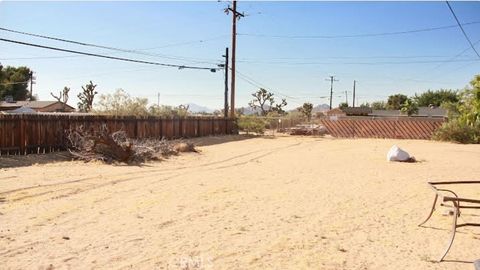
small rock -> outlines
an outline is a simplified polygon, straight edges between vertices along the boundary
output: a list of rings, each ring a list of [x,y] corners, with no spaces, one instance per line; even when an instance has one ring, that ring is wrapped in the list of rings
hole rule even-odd
[[[62,239],[66,240],[70,240],[71,239],[67,236],[63,236]]]

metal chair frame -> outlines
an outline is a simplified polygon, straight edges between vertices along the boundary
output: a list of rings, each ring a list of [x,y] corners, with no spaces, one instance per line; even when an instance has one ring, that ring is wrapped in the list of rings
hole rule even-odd
[[[441,199],[440,206],[449,207],[453,209],[453,221],[451,229],[450,238],[446,248],[438,261],[441,262],[449,251],[454,241],[457,228],[467,226],[480,226],[480,224],[474,223],[467,223],[459,224],[457,223],[459,215],[461,214],[460,209],[480,209],[480,200],[460,197],[453,191],[450,189],[436,187],[442,185],[450,185],[469,184],[467,185],[476,184],[480,184],[480,181],[447,181],[445,182],[428,182],[429,187],[435,192],[435,196],[431,211],[426,219],[421,223],[417,226],[421,226],[427,222],[431,217],[436,208],[436,205],[439,198]],[[448,193],[453,196],[446,196],[445,193]]]

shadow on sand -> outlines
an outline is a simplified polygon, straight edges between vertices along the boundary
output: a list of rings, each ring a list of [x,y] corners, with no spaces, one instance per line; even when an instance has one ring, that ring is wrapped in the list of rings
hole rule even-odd
[[[58,162],[71,161],[75,159],[66,151],[43,154],[0,156],[0,169],[7,168],[22,167],[52,163]],[[197,146],[206,146],[244,140],[256,138],[265,138],[270,139],[275,137],[269,136],[265,136],[247,135],[243,134],[241,135],[211,136],[198,138],[184,139],[182,141],[189,141],[193,143]],[[120,166],[150,166],[147,164],[128,164],[114,163],[111,165]]]
[[[22,167],[27,166],[31,166],[37,164],[44,164],[65,161],[69,161],[74,160],[66,150],[61,152],[56,152],[44,154],[17,155],[5,156],[0,156],[0,169],[5,168]]]
[[[206,146],[219,144],[246,140],[256,138],[269,138],[273,136],[261,136],[249,134],[242,134],[238,135],[233,135],[217,136],[201,137],[199,138],[185,139],[195,144],[195,146]]]

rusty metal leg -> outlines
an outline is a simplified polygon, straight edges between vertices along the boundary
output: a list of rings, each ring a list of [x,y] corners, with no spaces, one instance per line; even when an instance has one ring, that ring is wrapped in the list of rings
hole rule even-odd
[[[439,260],[439,262],[443,261],[444,258],[450,249],[453,243],[455,237],[457,225],[457,219],[459,215],[459,204],[455,201],[453,201],[453,206],[454,204],[453,211],[454,209],[453,220],[452,229],[451,233],[450,240],[446,249],[443,254]]]
[[[435,195],[435,198],[430,212],[428,216],[423,222],[418,225],[419,226],[421,226],[427,222],[430,218],[435,210],[436,203],[438,198],[438,195]]]

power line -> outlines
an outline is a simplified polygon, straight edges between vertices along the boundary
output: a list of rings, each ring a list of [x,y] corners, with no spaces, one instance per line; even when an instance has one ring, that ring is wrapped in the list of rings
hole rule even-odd
[[[179,61],[183,61],[195,63],[217,64],[217,62],[212,62],[215,60],[211,59],[208,59],[194,58],[179,56],[167,56],[162,54],[148,53],[147,52],[143,53],[137,50],[138,52],[137,54],[148,56],[164,58]],[[27,60],[48,59],[58,59],[71,58],[82,57],[85,55],[68,55],[66,56],[42,56],[22,57],[0,58],[0,60]],[[112,55],[120,52],[112,52],[114,53],[109,53],[105,55]],[[140,49],[143,50],[148,50],[146,49]]]
[[[465,59],[460,59],[458,60],[450,59],[448,60],[430,60],[408,61],[388,61],[366,62],[300,62],[278,61],[268,61],[264,62],[256,61],[239,61],[237,62],[251,63],[264,64],[268,64],[279,65],[277,64],[286,65],[330,65],[334,64],[349,65],[391,65],[414,64],[430,64],[435,63],[458,62],[476,62],[479,60]]]
[[[297,100],[304,99],[316,99],[314,98],[322,99],[326,99],[330,97],[328,96],[317,96],[313,95],[309,96],[289,96],[277,91],[273,91],[272,88],[262,84],[255,80],[250,77],[249,77],[244,74],[237,71],[236,72],[240,79],[255,87],[267,89],[270,92],[286,98],[287,98],[291,99],[288,101],[296,104],[301,105],[303,104]],[[333,97],[342,97],[342,95],[336,95]]]
[[[293,99],[288,101],[291,102],[302,105],[301,104],[301,103],[297,101],[294,100],[297,98],[289,96],[284,95],[278,92],[279,91],[274,92],[271,88],[264,85],[260,84],[255,81],[253,81],[248,77],[247,77],[241,73],[238,72],[238,69],[236,72],[240,79],[255,87],[262,88],[266,89],[267,90],[272,93],[277,94],[284,97],[288,98]]]
[[[347,38],[358,38],[367,37],[386,36],[407,34],[434,31],[452,28],[459,26],[457,25],[450,25],[448,26],[434,27],[428,28],[416,29],[401,31],[390,32],[357,34],[347,35],[274,35],[258,34],[242,33],[238,33],[238,35],[247,36],[269,38],[277,38],[300,39],[324,39]],[[460,25],[468,25],[479,24],[480,21],[476,21],[472,22],[466,23]]]
[[[219,68],[213,68],[193,66],[182,65],[162,63],[149,61],[137,60],[128,58],[124,58],[111,56],[84,52],[59,48],[24,42],[0,38],[0,42],[1,41],[18,44],[28,46],[59,51],[77,54],[89,56],[109,59],[122,61],[129,62],[154,65],[168,67],[173,67],[181,69],[188,69],[209,70],[215,72]]]
[[[174,43],[158,46],[142,49],[139,50],[150,50],[164,48],[170,47],[174,47],[186,45],[201,43],[203,43],[214,40],[219,40],[229,36],[230,35],[221,35],[214,37],[205,39],[201,39],[197,40],[189,41]]]
[[[449,59],[445,61],[443,61],[433,68],[430,71],[434,70],[446,63],[452,62],[455,59],[462,55],[466,52],[472,48],[472,47],[468,46],[470,47],[468,47]],[[478,40],[472,44],[474,45],[474,46],[479,43],[480,43],[480,40]]]
[[[391,56],[388,55],[384,56],[330,56],[308,57],[284,57],[262,58],[242,58],[236,62],[262,61],[281,60],[308,60],[329,59],[404,59],[427,58],[448,58],[452,56],[450,55],[412,55],[408,56],[398,55],[393,55]]]
[[[73,44],[90,47],[105,49],[121,52],[127,53],[131,53],[149,56],[159,57],[174,60],[190,61],[191,62],[216,64],[211,62],[192,60],[193,58],[184,57],[180,56],[171,56],[162,54],[154,53],[143,52],[142,50],[149,50],[174,46],[193,43],[199,41],[195,41],[180,43],[172,44],[161,46],[148,48],[137,50],[120,48],[95,44],[77,41],[61,38],[43,35],[31,33],[0,27],[0,30],[3,31],[30,36],[46,39],[58,41]],[[200,40],[200,42],[204,42],[210,40],[218,39],[225,36],[220,36],[210,39]]]
[[[251,84],[256,87],[270,89],[272,88],[266,86],[262,84],[250,77],[242,73],[237,70],[236,73],[248,81],[250,81],[250,85]],[[290,96],[284,94],[278,91],[273,92],[275,93],[286,98],[293,99],[297,99],[297,98]]]
[[[462,25],[456,15],[449,2],[447,0],[446,3],[448,6],[457,23],[466,39],[470,45],[471,47],[478,57],[480,60],[480,55],[476,49],[475,48],[473,44],[466,33]]]

